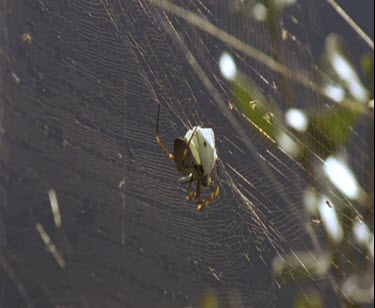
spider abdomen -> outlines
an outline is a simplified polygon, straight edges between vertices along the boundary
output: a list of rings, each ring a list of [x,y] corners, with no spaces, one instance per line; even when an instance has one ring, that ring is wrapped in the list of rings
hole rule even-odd
[[[189,140],[192,138],[190,142],[189,148],[197,163],[197,164],[202,166],[203,170],[203,177],[211,174],[212,170],[214,169],[217,158],[217,155],[215,143],[215,138],[213,130],[210,128],[203,128],[198,126],[189,130],[185,135],[185,140]]]

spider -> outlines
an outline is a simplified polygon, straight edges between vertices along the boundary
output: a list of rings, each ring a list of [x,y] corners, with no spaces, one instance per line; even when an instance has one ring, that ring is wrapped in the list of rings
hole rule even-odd
[[[159,103],[156,124],[156,141],[167,155],[169,159],[173,159],[177,169],[183,176],[179,180],[180,183],[188,183],[188,190],[186,198],[189,202],[189,200],[195,199],[198,211],[202,211],[219,195],[220,187],[218,179],[218,171],[217,152],[215,144],[215,137],[212,128],[203,128],[200,126],[196,126],[188,130],[185,136],[178,137],[174,140],[173,153],[172,155],[163,144],[159,135],[159,125],[160,105]],[[210,196],[205,199],[201,200],[201,186],[204,188],[211,188]],[[195,194],[191,193],[192,181],[197,181]],[[217,179],[214,180],[214,173]]]

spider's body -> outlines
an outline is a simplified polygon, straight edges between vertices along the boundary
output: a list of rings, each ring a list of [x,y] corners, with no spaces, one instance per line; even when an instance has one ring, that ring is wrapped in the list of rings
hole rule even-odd
[[[213,130],[210,128],[204,128],[197,126],[187,131],[184,137],[177,138],[174,143],[174,158],[176,166],[179,171],[184,177],[179,180],[184,182],[188,178],[194,180],[201,178],[201,184],[206,187],[211,185],[212,181],[211,175],[217,160],[217,154],[215,144],[215,139]],[[184,153],[186,150],[185,158],[183,161],[178,158],[184,157]]]
[[[170,154],[162,143],[158,134],[159,108],[156,129],[156,139],[158,143],[162,148],[169,158],[174,160],[177,170],[184,176],[178,180],[180,182],[189,184],[187,197],[187,200],[195,199],[197,204],[197,208],[199,211],[204,209],[212,201],[219,195],[219,185],[217,182],[216,190],[214,186],[217,179],[214,180],[214,173],[218,178],[217,159],[217,155],[214,132],[211,128],[204,128],[197,126],[191,129],[183,136],[176,138],[174,142],[173,154]],[[212,192],[208,198],[203,200],[200,199],[200,192],[201,186],[210,188]],[[194,195],[191,194],[191,183],[196,180],[197,182],[196,191]]]

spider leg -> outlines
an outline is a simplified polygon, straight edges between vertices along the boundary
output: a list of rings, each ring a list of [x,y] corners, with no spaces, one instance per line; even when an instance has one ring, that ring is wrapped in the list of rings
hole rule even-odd
[[[201,182],[199,177],[197,180],[197,184],[196,189],[195,198],[197,206],[197,208],[200,208],[201,206],[200,194],[200,190]]]
[[[220,192],[219,170],[219,168],[218,163],[216,163],[216,185],[216,189],[214,189],[214,185],[211,186],[211,193],[209,197],[205,199],[200,201],[199,204],[197,201],[197,210],[199,211],[203,211],[211,202],[217,198]]]
[[[193,182],[192,178],[189,182],[188,188],[188,192],[186,196],[186,200],[189,201],[193,198],[193,196],[191,192],[192,180]]]
[[[220,187],[219,183],[218,183],[215,190],[212,190],[212,191],[209,197],[205,199],[201,200],[200,200],[199,204],[197,201],[197,210],[199,211],[203,211],[211,202],[217,198],[220,192]]]
[[[159,124],[160,108],[160,104],[159,102],[158,109],[157,117],[156,128],[156,140],[159,145],[166,154],[167,155],[169,159],[174,159],[174,158],[173,154],[169,153],[169,152],[162,142],[160,137],[159,134]]]

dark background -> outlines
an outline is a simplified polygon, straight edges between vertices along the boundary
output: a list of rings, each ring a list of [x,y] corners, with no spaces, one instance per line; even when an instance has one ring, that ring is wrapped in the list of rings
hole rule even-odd
[[[227,286],[216,281],[204,266],[194,261],[194,256],[216,254],[217,269],[222,267],[225,276],[227,257],[220,255],[221,247],[211,242],[189,237],[189,228],[202,228],[202,237],[215,238],[217,227],[211,225],[210,216],[198,216],[191,207],[190,212],[181,212],[188,221],[195,220],[195,227],[180,225],[172,220],[168,204],[160,202],[154,207],[144,206],[153,202],[154,191],[169,198],[182,199],[180,188],[170,192],[163,189],[166,174],[156,174],[137,163],[152,153],[151,162],[158,163],[155,148],[150,149],[153,139],[154,104],[140,77],[141,66],[147,71],[146,63],[133,61],[134,53],[123,41],[133,44],[143,33],[128,33],[131,25],[119,9],[119,22],[124,28],[115,32],[99,2],[31,1],[6,1],[1,4],[0,14],[0,62],[1,66],[0,137],[0,301],[1,307],[125,307],[177,307],[198,306],[203,292],[211,288],[217,290],[225,306],[230,306],[230,297],[240,306],[284,306],[291,301],[273,283],[273,277],[261,260],[254,260],[249,274],[240,267],[235,271],[228,270]],[[374,29],[373,13],[374,2],[370,1],[341,1],[346,10],[372,38]],[[322,29],[343,34],[352,30],[324,3],[316,21]],[[47,250],[35,228],[39,221],[65,257],[67,264],[64,270],[60,268]],[[63,220],[63,230],[55,230],[47,193],[51,187],[56,189]],[[147,29],[153,29],[137,4],[130,1],[124,7],[139,15],[134,18]],[[162,57],[155,69],[163,77],[163,64],[173,66],[173,60]],[[228,285],[250,290],[237,295],[227,290]],[[172,97],[184,90],[177,82],[170,91]],[[356,44],[364,43],[353,34],[352,50],[355,55]],[[21,38],[24,33],[31,33],[32,43],[23,42]],[[148,41],[143,51],[152,50],[157,42]],[[325,40],[323,32],[315,46],[321,46]],[[126,190],[119,189],[119,182],[126,181]],[[217,221],[227,213],[215,212]],[[88,12],[98,17],[93,24]],[[126,238],[121,237],[124,222]],[[328,287],[327,296],[334,296]],[[339,305],[333,298],[331,304]],[[126,203],[126,211],[121,210]]]

